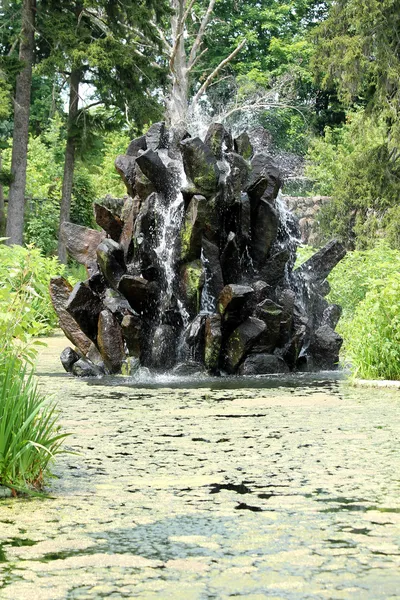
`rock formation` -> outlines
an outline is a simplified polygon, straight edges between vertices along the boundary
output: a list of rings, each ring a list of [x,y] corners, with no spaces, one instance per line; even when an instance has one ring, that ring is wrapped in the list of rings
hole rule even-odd
[[[79,375],[123,372],[129,376],[141,366],[163,371],[171,369],[180,373],[205,370],[213,374],[239,374],[248,375],[299,370],[333,369],[336,365],[342,340],[334,330],[340,315],[340,307],[329,304],[325,298],[330,290],[325,278],[346,252],[336,240],[329,243],[298,269],[293,271],[298,233],[297,222],[283,207],[278,194],[282,183],[281,174],[268,153],[255,153],[245,132],[235,139],[218,123],[210,127],[204,142],[183,131],[168,131],[162,122],[152,126],[146,135],[131,141],[126,154],[116,158],[116,165],[129,193],[124,202],[110,199],[95,205],[95,218],[102,231],[95,231],[68,223],[63,224],[63,235],[70,255],[87,267],[88,279],[71,290],[61,277],[51,282],[51,296],[63,330],[77,348],[63,352],[62,361],[67,370]]]

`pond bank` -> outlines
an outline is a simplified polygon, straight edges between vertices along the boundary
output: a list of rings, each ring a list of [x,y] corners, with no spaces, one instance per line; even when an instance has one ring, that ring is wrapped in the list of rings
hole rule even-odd
[[[357,387],[385,388],[394,389],[400,389],[400,381],[396,380],[373,380],[353,379],[352,384]]]
[[[399,406],[398,391],[355,389],[340,381],[275,382],[276,387],[232,389],[204,384],[202,388],[130,387],[126,380],[84,381],[65,375],[57,357],[66,343],[61,336],[50,339],[39,360],[39,384],[44,393],[54,393],[59,403],[63,428],[73,433],[66,444],[75,453],[58,458],[49,499],[8,499],[0,501],[0,598],[53,600],[83,598],[198,599],[240,597],[248,599],[348,598],[377,599],[398,598],[400,582]]]

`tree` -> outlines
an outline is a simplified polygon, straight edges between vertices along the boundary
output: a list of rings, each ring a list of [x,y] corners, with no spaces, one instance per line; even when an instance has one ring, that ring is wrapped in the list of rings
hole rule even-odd
[[[91,122],[87,118],[90,108],[102,104],[107,107],[115,106],[138,126],[155,114],[158,104],[156,96],[152,92],[160,83],[161,65],[156,62],[159,55],[159,40],[151,25],[153,19],[156,23],[167,9],[167,3],[154,0],[145,0],[139,3],[129,0],[124,3],[92,0],[85,1],[77,0],[67,3],[56,0],[42,0],[42,10],[40,20],[44,50],[48,55],[42,65],[43,72],[57,69],[61,77],[67,80],[69,89],[69,106],[63,184],[60,214],[60,225],[69,218],[76,150],[82,132]],[[89,86],[94,101],[82,101],[80,89],[82,85]],[[58,253],[61,261],[66,262],[66,252],[60,235]]]
[[[171,0],[171,7],[173,11],[170,22],[170,32],[166,37],[159,27],[158,31],[168,57],[171,80],[171,88],[170,95],[167,105],[167,117],[171,125],[175,126],[182,123],[186,123],[189,105],[190,87],[191,82],[190,77],[196,65],[208,49],[203,47],[206,30],[212,17],[216,0],[209,0],[206,4],[192,0]],[[192,108],[196,105],[198,101],[221,71],[242,49],[246,43],[246,39],[239,39],[234,49],[222,59],[206,77],[194,94],[191,100]],[[191,27],[189,19],[196,8],[197,16],[196,25]],[[190,44],[187,43],[189,28],[191,31]]]
[[[296,110],[300,109],[313,122],[313,112],[317,106],[318,89],[314,86],[310,63],[314,49],[308,35],[327,14],[328,3],[317,0],[248,0],[242,3],[235,0],[200,0],[194,1],[170,0],[174,11],[169,35],[162,36],[170,64],[172,93],[168,105],[169,120],[173,123],[187,118],[188,105],[193,113],[202,96],[207,92],[207,102],[216,118],[223,120],[232,115],[231,124],[242,113],[262,115],[276,107],[275,116],[278,121],[283,117],[287,123],[292,115],[295,129],[304,119]],[[281,109],[290,106],[286,113]]]
[[[5,73],[0,68],[0,237],[4,237],[6,223],[3,184],[4,175],[2,169],[3,164],[2,153],[6,145],[5,141],[2,139],[6,137],[3,133],[3,130],[7,131],[8,120],[10,116],[11,108],[11,86],[10,86]]]
[[[22,9],[22,25],[19,54],[19,58],[22,64],[22,69],[17,77],[14,104],[14,127],[11,171],[12,179],[9,192],[6,234],[8,238],[7,243],[22,245],[25,207],[25,193],[28,139],[29,133],[29,118],[31,91],[32,70],[34,53],[35,4],[35,0],[23,0]]]
[[[316,70],[325,86],[333,84],[337,87],[342,101],[349,107],[355,103],[365,105],[368,110],[382,115],[386,121],[393,159],[400,156],[397,147],[400,141],[400,85],[399,81],[400,61],[399,33],[400,27],[400,0],[339,0],[332,4],[328,19],[317,29],[316,40],[318,48],[314,64]]]

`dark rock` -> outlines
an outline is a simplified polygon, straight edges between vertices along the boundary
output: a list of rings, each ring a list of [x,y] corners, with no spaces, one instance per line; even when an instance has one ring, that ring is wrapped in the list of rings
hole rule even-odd
[[[81,358],[76,362],[75,362],[72,368],[72,372],[75,376],[80,377],[99,377],[105,373],[98,367],[92,363],[88,359]]]
[[[245,160],[250,160],[253,154],[253,148],[249,136],[246,132],[242,132],[238,137],[234,139],[234,145],[235,151],[242,156]]]
[[[53,277],[50,282],[49,290],[52,303],[59,320],[59,325],[67,338],[79,349],[82,354],[86,355],[91,345],[91,340],[85,335],[76,321],[69,313],[66,309],[66,306],[72,290],[72,286],[62,277]]]
[[[106,290],[103,301],[104,308],[108,309],[116,318],[118,322],[121,322],[124,316],[132,313],[130,304],[126,298],[118,291],[110,288]]]
[[[247,317],[251,308],[251,300],[254,293],[253,287],[232,284],[224,287],[218,299],[218,308],[219,312],[223,318],[224,326],[235,326]]]
[[[206,197],[200,195],[195,195],[190,202],[185,214],[183,225],[180,232],[181,240],[181,259],[184,261],[190,261],[200,258],[203,233],[207,228],[207,218],[208,214]]]
[[[173,177],[171,173],[162,161],[158,154],[150,148],[136,158],[136,162],[142,172],[153,185],[156,191],[167,195],[173,189]]]
[[[252,170],[247,187],[247,191],[252,201],[254,208],[256,208],[259,200],[263,197],[268,202],[273,203],[277,195],[282,184],[281,174],[272,157],[265,154],[256,154],[251,161]]]
[[[280,328],[282,316],[282,307],[268,298],[256,306],[254,313],[254,315],[266,324],[266,329],[260,337],[257,343],[253,348],[252,352],[258,352],[269,353],[273,351],[277,344],[280,334]]]
[[[230,167],[229,172],[226,178],[226,203],[229,207],[234,201],[240,201],[243,188],[244,190],[249,179],[250,171],[250,167],[243,157],[238,154],[232,152],[226,154],[226,159]]]
[[[230,336],[227,342],[225,352],[225,367],[228,373],[235,373],[240,363],[265,330],[266,326],[264,322],[259,319],[252,317],[250,317],[236,328]]]
[[[281,357],[270,354],[252,354],[246,358],[244,362],[240,366],[238,372],[241,375],[259,375],[263,374],[286,373],[290,372],[289,368],[285,362]]]
[[[175,127],[170,130],[169,141],[168,155],[175,160],[181,160],[180,144],[182,141],[191,137],[187,131],[185,126],[182,122],[181,124]]]
[[[323,280],[318,286],[318,293],[323,296],[325,297],[326,296],[330,293],[331,289],[331,288],[330,284],[328,280]]]
[[[96,251],[98,246],[105,237],[106,236],[105,232],[91,229],[82,226],[67,222],[63,222],[60,231],[61,238],[69,255],[79,263],[93,268],[96,264]]]
[[[312,356],[308,355],[304,352],[299,357],[296,364],[296,372],[305,373],[309,373],[316,372],[319,370],[315,363],[315,362]]]
[[[323,282],[331,271],[346,254],[346,250],[342,244],[335,239],[327,244],[299,267],[294,273],[294,275],[307,281],[319,283]]]
[[[136,162],[135,174],[136,172],[135,185],[136,193],[143,202],[148,196],[156,191],[156,189],[152,182],[149,180],[140,168]]]
[[[117,373],[120,371],[122,363],[125,358],[125,351],[121,327],[112,313],[108,310],[104,310],[100,312],[98,323],[98,333],[97,344],[101,355],[107,368],[110,373]]]
[[[254,296],[255,304],[254,306],[267,299],[273,299],[275,294],[273,287],[262,280],[258,280],[251,284],[254,291]]]
[[[280,251],[275,254],[266,262],[264,266],[260,271],[260,275],[262,279],[270,285],[274,287],[280,285],[283,281],[285,277],[286,273],[286,266],[288,261],[290,257],[290,251],[287,249],[283,249],[285,250]]]
[[[221,160],[222,158],[223,144],[226,138],[227,133],[224,128],[222,124],[218,123],[212,123],[207,132],[204,142],[206,146],[208,146],[217,160]]]
[[[64,368],[67,372],[72,373],[72,370],[73,366],[80,358],[79,354],[71,348],[67,346],[62,352],[60,356],[60,359],[62,364]]]
[[[146,136],[144,135],[131,141],[126,151],[126,155],[131,156],[135,158],[143,151],[147,150]]]
[[[158,122],[151,125],[147,132],[145,136],[146,141],[147,149],[155,150],[160,149],[164,149],[168,147],[169,135],[164,122]]]
[[[102,199],[97,202],[106,208],[113,214],[121,218],[122,218],[122,212],[125,202],[127,195],[121,198],[117,198],[107,193]]]
[[[78,324],[83,333],[91,340],[96,343],[97,337],[97,330],[99,313],[102,309],[102,304],[100,298],[84,283],[78,282],[73,289],[70,295],[67,303],[65,307],[68,312]]]
[[[241,211],[240,212],[240,229],[239,227],[240,236],[244,244],[248,244],[250,240],[251,232],[251,210],[250,201],[247,193],[241,193],[240,200]]]
[[[96,366],[99,367],[102,372],[105,372],[105,366],[101,355],[97,347],[94,343],[92,343],[86,356],[87,359]]]
[[[146,240],[152,245],[156,244],[157,234],[157,214],[158,212],[157,207],[162,204],[162,199],[158,194],[154,192],[148,196],[141,206],[135,222],[134,231],[134,237],[136,241],[136,248],[141,244],[142,240]]]
[[[169,306],[163,311],[162,323],[173,326],[172,327],[176,330],[183,328],[183,320],[181,311],[177,302],[176,296],[173,294],[169,302]]]
[[[90,276],[87,283],[92,291],[99,296],[103,297],[106,291],[106,283],[104,278],[101,272],[97,271],[97,272]]]
[[[297,364],[298,359],[303,349],[304,342],[306,337],[307,329],[306,325],[301,324],[296,327],[295,331],[290,340],[279,353],[292,370]]]
[[[140,200],[138,196],[132,199],[129,196],[126,200],[122,212],[122,230],[120,238],[120,244],[123,249],[125,258],[128,259],[133,252],[133,241],[132,239],[135,223],[140,210]]]
[[[315,361],[316,365],[321,369],[332,369],[337,368],[339,360],[339,354],[343,341],[342,337],[338,334],[328,325],[323,325],[314,332],[311,338],[308,351]]]
[[[119,242],[120,237],[123,229],[123,224],[120,218],[116,216],[107,208],[100,204],[96,203],[94,205],[95,218],[97,223],[114,241]]]
[[[198,191],[207,197],[214,194],[217,189],[219,178],[219,172],[216,159],[211,150],[198,137],[184,140],[180,143],[183,157],[184,168],[187,175],[193,183]]]
[[[222,271],[219,258],[219,250],[216,245],[203,238],[202,243],[202,257],[205,274],[205,285],[203,289],[203,295],[205,289],[207,289],[209,303],[212,302],[214,311],[216,310],[218,298],[224,286]],[[208,310],[212,307],[208,306]]]
[[[219,366],[222,340],[221,323],[221,316],[218,314],[206,315],[205,326],[205,338],[204,361],[207,370],[213,373],[217,373]]]
[[[122,334],[127,346],[129,355],[137,358],[141,358],[141,346],[142,326],[141,321],[139,317],[135,315],[125,315],[121,323]]]
[[[172,368],[175,363],[176,336],[174,330],[171,326],[163,324],[157,327],[154,334],[151,356],[151,362],[153,367],[157,369],[167,370]]]
[[[126,271],[126,267],[123,249],[118,243],[110,239],[104,239],[97,249],[97,262],[104,277],[109,284],[116,289],[121,278]]]
[[[200,374],[204,371],[204,367],[202,363],[192,361],[190,362],[180,363],[173,368],[172,373],[178,376],[195,376]]]
[[[187,346],[190,360],[196,362],[203,362],[204,358],[205,334],[205,324],[206,316],[198,314],[195,318],[189,325],[186,330],[184,335],[184,339]]]
[[[255,216],[252,225],[252,255],[255,266],[259,269],[264,266],[270,250],[276,238],[278,229],[278,215],[276,210],[265,200],[261,199],[255,212]]]
[[[154,298],[154,286],[149,286],[149,281],[141,277],[124,275],[119,282],[118,289],[127,300],[134,311],[139,314],[143,314],[148,312],[150,308],[149,305],[155,302],[156,298]]]
[[[340,305],[335,304],[330,305],[324,310],[322,318],[322,325],[327,325],[333,329],[336,327],[339,321],[342,314],[342,309]]]
[[[227,239],[225,246],[221,254],[220,261],[225,284],[237,284],[240,278],[240,254],[237,242],[236,233],[230,232]]]
[[[136,192],[136,159],[132,156],[125,155],[118,155],[114,163],[117,171],[121,177],[126,187],[128,194],[133,197]]]
[[[282,312],[280,328],[280,338],[279,345],[283,346],[289,341],[290,333],[292,329],[295,300],[296,295],[294,291],[290,289],[284,289],[279,296],[278,302],[281,307],[282,305]]]

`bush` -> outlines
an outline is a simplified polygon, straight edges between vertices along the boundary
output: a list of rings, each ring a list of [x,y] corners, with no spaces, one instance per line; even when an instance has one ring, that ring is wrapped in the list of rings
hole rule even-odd
[[[377,236],[387,235],[393,247],[400,248],[398,199],[400,195],[400,169],[398,161],[394,160],[389,148],[387,125],[383,118],[377,119],[366,117],[363,111],[348,113],[347,122],[343,127],[334,129],[326,128],[324,138],[318,138],[311,144],[308,154],[307,176],[315,180],[314,193],[332,196],[332,202],[325,205],[320,211],[318,220],[322,234],[327,238],[334,236],[339,237],[347,246],[362,249],[373,247]]]
[[[344,258],[332,271],[328,279],[331,286],[331,291],[328,297],[329,302],[340,304],[343,309],[342,320],[347,321],[352,319],[359,303],[363,301],[369,289],[375,289],[378,282],[386,281],[394,272],[400,272],[400,251],[392,250],[385,241],[380,241],[371,250],[348,252]]]
[[[352,363],[354,375],[366,379],[386,379],[395,380],[400,379],[400,275],[397,271],[386,279],[378,282],[368,291],[365,298],[358,306],[351,324],[351,333],[346,344],[346,354]]]
[[[328,278],[332,290],[327,298],[328,302],[339,304],[343,310],[337,329],[344,339],[342,350],[342,357],[346,362],[350,362],[354,375],[368,379],[384,378],[400,379],[400,252],[390,248],[387,242],[381,241],[371,250],[348,252],[344,259],[334,268]],[[297,266],[307,260],[316,250],[307,246],[299,249]]]
[[[58,320],[51,303],[48,290],[50,278],[55,275],[64,273],[64,266],[60,264],[56,258],[44,258],[38,249],[30,247],[26,248],[19,246],[7,246],[0,243],[0,334],[8,330],[10,338],[18,339],[20,344],[25,343],[29,344],[31,337],[46,334],[57,326]],[[0,352],[3,343],[0,339]]]
[[[60,433],[54,405],[48,404],[38,391],[33,379],[32,367],[26,365],[32,363],[37,353],[37,347],[40,343],[32,337],[44,333],[56,325],[57,320],[50,302],[48,287],[50,276],[63,270],[56,259],[45,259],[37,249],[0,245],[0,485],[5,485],[17,491],[28,491],[31,487],[40,488],[46,475],[50,462],[57,453],[61,452],[60,445],[67,434]]]
[[[49,404],[39,393],[31,372],[29,373],[23,362],[15,357],[3,355],[0,361],[0,485],[4,485],[18,491],[28,491],[33,487],[38,489],[42,487],[51,460],[61,451],[60,446],[67,434],[60,432],[54,405]]]

